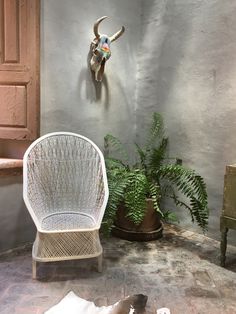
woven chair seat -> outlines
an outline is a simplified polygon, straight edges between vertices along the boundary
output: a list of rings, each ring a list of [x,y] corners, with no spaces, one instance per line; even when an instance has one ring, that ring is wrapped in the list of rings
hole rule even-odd
[[[72,230],[89,229],[93,229],[97,226],[93,218],[88,215],[84,213],[66,212],[58,212],[53,214],[49,215],[43,219],[41,223],[41,227],[42,231],[59,231]]]

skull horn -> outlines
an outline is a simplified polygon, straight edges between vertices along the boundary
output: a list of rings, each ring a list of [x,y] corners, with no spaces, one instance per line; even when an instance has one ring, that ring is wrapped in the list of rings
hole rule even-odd
[[[107,18],[107,16],[104,16],[100,18],[95,22],[94,26],[93,30],[94,28],[94,33],[96,38],[99,39],[100,37],[100,35],[98,29],[99,25],[103,20]]]
[[[116,33],[110,37],[111,42],[115,41],[117,39],[124,33],[125,29],[125,28],[123,25],[122,28]]]

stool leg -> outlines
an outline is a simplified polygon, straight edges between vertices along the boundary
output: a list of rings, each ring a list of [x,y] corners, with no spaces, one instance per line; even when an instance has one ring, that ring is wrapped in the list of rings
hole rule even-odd
[[[221,244],[220,246],[221,250],[221,254],[220,265],[223,267],[225,267],[226,254],[227,242],[227,237],[228,229],[227,227],[223,227],[221,233]]]

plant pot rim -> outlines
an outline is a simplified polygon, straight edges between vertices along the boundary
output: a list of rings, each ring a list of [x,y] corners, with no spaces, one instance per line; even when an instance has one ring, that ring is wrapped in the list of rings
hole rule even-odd
[[[162,238],[163,234],[163,224],[161,223],[160,227],[155,230],[147,232],[131,231],[121,228],[122,227],[113,226],[112,233],[113,235],[126,240],[131,241],[136,241],[140,242],[156,240]]]

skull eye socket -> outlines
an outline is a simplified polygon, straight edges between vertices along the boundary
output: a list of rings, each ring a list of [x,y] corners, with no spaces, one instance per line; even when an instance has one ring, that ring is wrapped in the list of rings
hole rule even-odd
[[[99,63],[101,63],[103,58],[102,54],[96,49],[94,52],[94,54],[96,57],[96,61]]]

